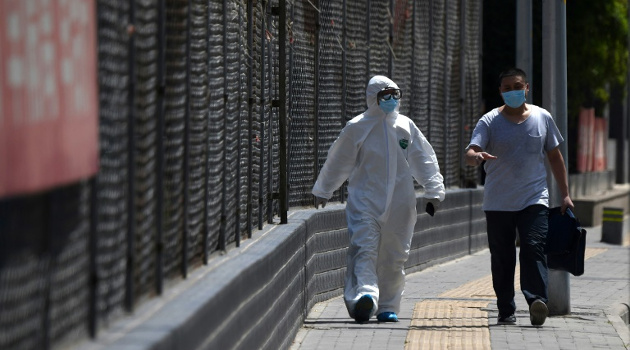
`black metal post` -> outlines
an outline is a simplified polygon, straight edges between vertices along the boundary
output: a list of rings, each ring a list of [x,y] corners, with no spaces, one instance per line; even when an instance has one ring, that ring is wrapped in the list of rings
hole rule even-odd
[[[314,166],[313,183],[316,182],[320,167],[320,160],[319,153],[320,147],[319,136],[320,132],[319,127],[319,74],[320,38],[319,34],[320,24],[320,12],[316,10],[315,18],[316,24],[314,56],[314,114],[313,118],[314,136],[314,160],[315,158]]]
[[[446,187],[450,184],[449,173],[447,170],[449,162],[449,136],[452,134],[448,125],[450,110],[449,111],[450,96],[450,78],[452,78],[452,73],[449,77],[449,71],[451,71],[448,59],[452,51],[449,47],[448,43],[449,41],[448,36],[449,20],[447,4],[443,4],[444,8],[443,9],[444,16],[443,21],[443,29],[445,41],[445,50],[443,74],[444,97],[442,118],[445,132],[442,133],[442,140],[444,147],[444,182]]]
[[[136,218],[135,201],[136,147],[135,122],[136,120],[135,95],[137,80],[135,65],[136,50],[135,39],[135,19],[136,6],[135,1],[130,1],[130,6],[127,32],[129,36],[128,45],[129,54],[128,57],[128,72],[129,76],[128,97],[128,106],[129,110],[128,117],[128,167],[127,210],[128,214],[127,221],[127,250],[125,284],[125,307],[128,312],[133,312],[134,296],[134,277],[135,255],[135,222]]]
[[[265,125],[264,120],[266,100],[265,88],[266,80],[266,59],[265,55],[266,50],[266,41],[265,30],[267,26],[266,9],[263,8],[263,13],[261,21],[261,31],[260,35],[261,51],[261,80],[260,84],[261,94],[260,103],[261,109],[259,114],[260,134],[258,142],[260,151],[259,157],[260,167],[258,193],[259,191],[258,202],[258,229],[262,231],[264,216],[264,175],[265,171],[264,156]]]
[[[272,103],[269,110],[269,115],[268,122],[266,126],[268,128],[267,153],[268,164],[267,173],[267,223],[272,224],[273,222],[273,201],[274,197],[273,158],[273,107],[278,107],[274,105],[274,97],[275,97],[273,85],[274,76],[273,63],[273,49],[272,45],[273,37],[271,34],[267,44],[268,46],[268,54],[269,56],[267,61],[269,74],[268,85],[271,101]],[[273,29],[271,18],[267,23],[267,30],[270,34]],[[269,1],[268,6],[267,15],[270,16],[273,9]]]
[[[279,158],[279,180],[280,184],[279,195],[280,215],[281,219],[280,224],[285,224],[289,221],[287,217],[288,207],[287,165],[287,121],[286,98],[286,0],[279,0],[279,23],[278,27],[279,33],[279,129]]]
[[[460,131],[458,135],[458,150],[463,150],[465,135],[464,135],[467,117],[466,100],[466,63],[465,65],[467,51],[466,32],[466,17],[467,13],[466,2],[465,0],[460,0],[460,58],[460,93],[459,97],[460,111],[459,115],[460,125]],[[465,173],[466,165],[463,151],[457,152],[459,160],[459,184],[461,188],[465,188]]]
[[[223,110],[224,114],[223,121],[223,130],[224,130],[222,138],[223,148],[223,154],[222,158],[223,168],[222,195],[222,203],[220,223],[219,244],[219,249],[225,251],[227,248],[227,235],[226,231],[227,219],[227,180],[228,176],[227,159],[227,129],[228,125],[227,121],[228,117],[227,90],[228,86],[227,79],[227,48],[228,44],[227,39],[227,27],[228,21],[227,0],[223,0],[223,55],[224,59],[223,72]]]
[[[264,109],[265,101],[266,100],[262,99],[263,103],[262,106],[260,126],[260,154],[259,158],[261,170],[259,177],[259,225],[258,229],[261,230],[263,227],[265,203],[264,193],[265,179],[265,165],[264,161],[265,155],[265,149],[264,147],[266,135],[265,132]]]
[[[156,219],[157,223],[156,236],[156,291],[159,296],[163,293],[164,277],[164,252],[163,233],[164,189],[164,148],[163,139],[165,127],[165,100],[164,102],[165,95],[166,51],[166,0],[159,0],[158,7],[158,61],[157,78],[158,82],[157,107],[157,134],[156,138],[157,175],[156,181],[157,197]]]
[[[235,242],[237,247],[240,247],[241,223],[240,217],[241,209],[240,211],[241,195],[241,159],[242,127],[241,116],[242,94],[243,93],[242,88],[241,59],[241,53],[243,45],[239,45],[238,53],[239,71],[238,77],[239,77],[238,109],[237,113],[238,117],[237,122],[237,148],[236,187],[235,189],[236,193],[235,228]],[[242,8],[238,6],[239,28],[242,28],[243,24],[242,19]],[[239,34],[239,41],[241,40],[241,36]]]
[[[97,175],[89,180],[90,192],[90,209],[89,240],[89,268],[90,272],[89,283],[89,300],[88,323],[89,333],[91,338],[96,338],[97,334],[97,320],[98,316],[97,303],[98,276],[97,269],[97,223],[98,219],[97,210]]]
[[[204,182],[203,186],[204,194],[204,200],[203,232],[203,261],[204,265],[207,265],[209,260],[209,251],[208,247],[209,239],[208,211],[209,193],[208,183],[209,171],[209,156],[207,153],[204,159]],[[211,62],[210,47],[209,45],[211,32],[209,28],[210,27],[211,9],[208,5],[206,13],[207,18],[206,45],[207,56],[206,67],[206,72],[209,78],[210,76]],[[206,125],[205,145],[205,149],[208,153],[210,140],[208,122],[209,115],[206,113],[205,121]]]
[[[247,45],[248,51],[248,87],[247,91],[248,97],[248,176],[248,183],[247,187],[248,191],[247,198],[247,234],[248,238],[252,237],[252,214],[253,170],[253,127],[253,110],[254,102],[252,81],[253,82],[253,1],[247,1],[247,18],[248,22],[247,26],[248,36],[248,41]]]
[[[292,27],[294,22],[294,15],[295,7],[294,3],[290,10],[290,18],[288,21],[287,26],[289,29],[288,37],[285,42],[291,43],[288,47],[289,52],[288,56],[289,61],[287,67],[289,74],[287,79],[288,81],[288,87],[287,91],[288,96],[287,101],[288,106],[287,109],[287,123],[288,121],[287,130],[288,128],[287,137],[287,149],[289,153],[293,146],[291,142],[292,126],[291,122],[293,119],[293,115],[289,113],[293,112],[293,64],[294,52],[292,43],[293,37]],[[288,168],[287,173],[288,184],[287,185],[287,193],[291,193],[291,186],[290,181],[292,174],[289,166],[291,157],[289,154],[287,161]],[[290,207],[289,195],[287,195],[287,208]]]
[[[55,255],[52,248],[52,243],[55,233],[54,231],[59,229],[59,225],[56,224],[57,218],[53,215],[55,206],[58,205],[54,200],[59,196],[54,196],[55,190],[51,190],[42,195],[41,199],[44,203],[44,209],[43,218],[45,222],[43,233],[44,242],[43,247],[44,254],[41,258],[44,262],[44,278],[43,297],[44,301],[43,306],[43,311],[41,315],[41,328],[42,350],[47,350],[51,349],[51,326],[50,322],[51,300],[51,293],[52,275],[55,270]]]
[[[469,211],[468,216],[469,217],[468,224],[468,253],[469,255],[473,253],[472,250],[472,238],[474,225],[473,224],[474,217],[473,202],[473,197],[474,197],[472,188],[468,192],[469,201],[468,210]],[[464,1],[466,0],[461,0]]]
[[[432,106],[432,100],[433,102],[432,93],[433,89],[430,88],[432,85],[433,54],[433,27],[434,23],[433,18],[433,0],[429,0],[429,55],[428,62],[429,70],[428,77],[429,95],[427,113],[427,132],[426,136],[428,141],[431,142],[432,138],[431,126]]]
[[[188,274],[188,258],[190,230],[189,223],[189,207],[190,159],[190,130],[191,108],[190,104],[191,84],[191,22],[192,0],[188,0],[187,4],[186,25],[186,77],[185,81],[186,95],[186,103],[184,119],[184,163],[183,168],[184,172],[183,197],[183,216],[184,224],[182,235],[182,275],[185,279]]]
[[[416,13],[417,1],[412,4],[411,24],[412,28],[411,29],[411,58],[412,56],[411,65],[411,78],[410,82],[411,84],[410,89],[415,92],[414,89],[414,81],[416,78],[415,52],[416,44],[416,37],[415,33],[416,29]],[[409,113],[411,117],[414,122],[418,116],[414,114],[413,108],[410,103]]]
[[[366,71],[366,83],[368,82],[371,77],[370,67],[371,51],[370,49],[371,45],[371,39],[370,28],[371,30],[370,22],[371,4],[371,0],[367,0],[366,3],[366,31],[367,35],[366,42],[367,42],[366,59],[367,64]]]
[[[347,0],[343,0],[342,19],[343,19],[342,40],[342,113],[340,122],[342,127],[345,125],[347,113],[347,52],[346,54],[347,46]],[[341,186],[340,193],[340,199],[341,203],[345,203],[346,186],[346,182]]]
[[[388,55],[388,77],[393,80],[393,76],[394,62],[393,64],[394,57],[393,53],[394,41],[393,21],[395,20],[394,14],[395,8],[395,0],[390,0],[389,7],[390,10],[389,13],[391,17],[388,20],[389,33],[388,37],[389,43],[389,47],[390,49]]]

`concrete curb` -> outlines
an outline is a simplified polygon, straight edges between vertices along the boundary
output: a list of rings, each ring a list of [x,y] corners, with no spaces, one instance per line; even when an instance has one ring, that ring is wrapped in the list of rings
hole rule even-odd
[[[630,305],[622,303],[612,307],[608,310],[605,313],[608,319],[611,324],[615,329],[617,333],[622,340],[626,348],[630,347]]]

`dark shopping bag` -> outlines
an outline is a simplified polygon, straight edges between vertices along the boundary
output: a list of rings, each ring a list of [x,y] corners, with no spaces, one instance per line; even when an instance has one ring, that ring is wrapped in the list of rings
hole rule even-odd
[[[561,214],[560,207],[549,208],[549,227],[545,252],[547,255],[548,268],[566,271],[578,277],[584,273],[584,258],[586,242],[586,235],[587,231],[581,227],[579,221],[569,208],[564,215]]]

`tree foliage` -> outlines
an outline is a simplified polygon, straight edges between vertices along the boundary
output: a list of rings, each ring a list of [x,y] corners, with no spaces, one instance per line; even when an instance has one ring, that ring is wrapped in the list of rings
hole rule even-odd
[[[628,0],[599,0],[593,1],[576,0],[567,2],[567,54],[569,114],[575,116],[580,106],[591,107],[609,101],[608,86],[616,84],[623,87],[626,78],[628,59]]]

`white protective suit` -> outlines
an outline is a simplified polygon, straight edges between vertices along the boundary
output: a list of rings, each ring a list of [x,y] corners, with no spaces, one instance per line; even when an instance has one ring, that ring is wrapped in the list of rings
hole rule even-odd
[[[350,316],[354,318],[354,308],[358,299],[367,293],[373,297],[375,306],[371,315],[387,312],[399,313],[400,303],[404,287],[404,264],[408,258],[414,226],[417,218],[416,201],[413,178],[425,189],[425,198],[444,200],[445,191],[436,156],[432,147],[411,119],[398,113],[400,103],[396,110],[386,115],[377,105],[377,93],[386,87],[399,88],[394,82],[383,76],[375,76],[369,81],[366,91],[368,110],[349,121],[329,150],[327,159],[312,190],[315,196],[328,199],[349,178],[346,212],[350,243],[348,251],[344,299]]]

